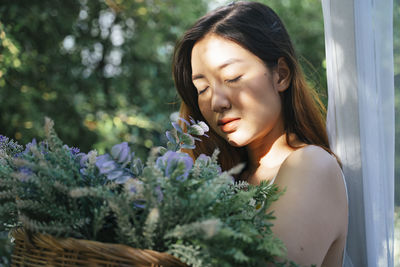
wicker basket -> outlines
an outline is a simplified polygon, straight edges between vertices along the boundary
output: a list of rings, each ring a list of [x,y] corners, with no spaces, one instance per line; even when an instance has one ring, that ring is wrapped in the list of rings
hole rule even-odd
[[[35,234],[30,236],[21,228],[13,230],[12,234],[15,239],[15,245],[12,256],[12,261],[11,266],[62,266],[66,267],[71,266],[107,266],[111,267],[118,266],[147,266],[162,267],[173,266],[187,266],[174,257],[166,253],[161,253],[156,251],[135,249],[124,245],[103,243],[95,241],[83,240],[71,238],[55,238],[49,235],[43,234]]]

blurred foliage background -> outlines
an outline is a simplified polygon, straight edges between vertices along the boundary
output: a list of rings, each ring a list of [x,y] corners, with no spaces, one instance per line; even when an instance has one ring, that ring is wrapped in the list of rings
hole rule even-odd
[[[163,140],[163,131],[169,124],[169,115],[179,109],[179,100],[174,88],[171,72],[171,56],[175,43],[187,28],[199,17],[212,8],[224,2],[197,0],[115,0],[93,1],[82,0],[68,1],[0,1],[0,133],[13,138],[24,144],[34,137],[43,138],[43,117],[48,116],[55,120],[56,129],[60,136],[68,145],[78,147],[85,151],[95,148],[101,153],[114,144],[123,141],[128,141],[139,154],[144,156],[150,147]],[[318,0],[294,1],[265,1],[281,15],[291,33],[310,81],[317,86],[324,98],[326,83],[324,64],[324,43],[321,5]]]
[[[155,143],[159,142],[160,136],[168,121],[169,113],[177,109],[177,100],[171,77],[170,58],[175,42],[187,27],[201,14],[207,9],[206,1],[179,0],[169,1],[156,0],[152,1],[137,0],[77,1],[7,1],[0,4],[0,36],[1,40],[0,77],[0,132],[23,143],[30,141],[34,137],[43,137],[42,129],[44,116],[49,116],[55,121],[56,129],[62,139],[69,145],[78,147],[85,152],[95,147],[101,154],[105,148],[122,141],[127,141],[142,154]]]
[[[231,1],[217,0],[75,0],[68,1],[56,0],[50,1],[36,0],[24,1],[20,0],[12,1],[0,0],[0,134],[11,137],[24,144],[34,138],[43,139],[43,124],[45,115],[52,118],[59,136],[70,146],[78,147],[85,152],[95,148],[101,153],[116,143],[127,141],[140,156],[144,157],[151,146],[160,144],[164,138],[163,130],[169,126],[170,114],[179,109],[179,99],[174,89],[171,71],[171,57],[175,43],[187,28],[199,17],[209,10]],[[292,38],[309,81],[317,90],[326,104],[326,74],[322,8],[320,0],[261,0],[274,9],[283,20]],[[397,27],[395,37],[396,135],[400,134],[400,35]],[[396,168],[396,205],[400,207],[400,168]],[[400,3],[394,0],[394,10],[395,24],[400,25]],[[396,166],[400,166],[400,142],[396,141]]]

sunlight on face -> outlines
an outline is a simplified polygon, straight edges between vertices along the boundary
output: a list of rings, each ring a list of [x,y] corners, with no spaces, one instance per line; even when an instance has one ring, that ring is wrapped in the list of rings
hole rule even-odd
[[[278,89],[275,85],[278,81],[278,75],[273,71],[271,72],[259,58],[236,43],[214,34],[208,34],[194,45],[191,57],[192,75],[193,83],[197,89],[198,94],[198,104],[201,112],[209,125],[221,136],[234,146],[245,146],[274,132],[278,134],[283,133],[283,123],[281,113],[281,102]]]

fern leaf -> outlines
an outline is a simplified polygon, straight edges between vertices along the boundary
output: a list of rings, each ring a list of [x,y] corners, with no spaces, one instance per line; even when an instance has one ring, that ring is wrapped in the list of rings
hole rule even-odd
[[[160,216],[158,208],[153,208],[149,213],[145,222],[145,224],[143,228],[143,233],[145,245],[147,247],[150,249],[153,249],[155,237],[157,236],[157,232],[156,231],[159,221]]]

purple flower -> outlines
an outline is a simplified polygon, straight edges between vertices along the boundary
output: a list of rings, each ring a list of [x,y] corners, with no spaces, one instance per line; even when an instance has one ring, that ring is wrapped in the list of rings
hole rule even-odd
[[[191,124],[186,120],[184,118],[180,117],[178,120],[182,121],[184,123],[188,126]]]
[[[78,159],[80,163],[80,167],[83,168],[87,167],[86,166],[86,164],[88,160],[88,155],[84,153],[80,153],[76,155],[76,159]]]
[[[124,183],[129,179],[133,177],[133,175],[128,169],[124,169],[120,166],[113,160],[109,154],[103,154],[105,155],[98,156],[96,159],[96,165],[99,170],[100,174],[105,174],[108,180],[113,180],[115,183],[120,184]]]
[[[2,135],[0,135],[0,150],[5,151],[7,154],[12,155],[14,156],[12,157],[18,157],[22,156],[21,149],[22,151],[23,147],[19,145],[15,142],[7,137]]]
[[[72,155],[76,155],[80,154],[80,149],[75,147],[69,147],[68,145],[64,145],[63,147],[68,150],[71,154]]]
[[[166,155],[170,152],[172,151],[167,151],[164,155],[157,158],[156,162],[156,166],[160,168],[158,169],[165,170],[165,167],[167,163],[167,157]]]
[[[32,175],[33,173],[33,171],[27,167],[21,167],[23,168],[19,168],[19,171],[24,174],[28,175]]]
[[[191,124],[195,124],[197,122],[192,118],[194,117],[189,116],[189,117]]]
[[[20,172],[26,174],[31,175],[33,173],[31,169],[27,167],[23,167],[19,169]]]
[[[21,181],[24,182],[28,181],[30,176],[34,173],[33,172],[30,168],[26,167],[22,167],[18,169],[20,173],[20,175],[19,176]]]
[[[169,141],[174,145],[178,144],[177,143],[176,138],[177,137],[170,132],[171,131],[166,131],[166,133],[165,133],[168,140]]]
[[[27,144],[25,150],[22,152],[25,154],[29,152],[31,148],[31,147],[36,146],[37,146],[37,142],[35,138],[33,138],[31,142]]]
[[[88,174],[87,171],[87,166],[89,158],[89,155],[84,153],[79,153],[75,155],[75,159],[78,160],[79,160],[80,166],[80,171],[79,169],[81,175],[86,176]],[[72,155],[71,149],[69,147],[65,146],[71,153]]]
[[[186,153],[167,151],[165,154],[157,159],[156,164],[164,173],[165,176],[170,177],[173,173],[176,178],[176,180],[180,181],[184,181],[186,180],[193,165],[193,161],[191,157]]]
[[[175,128],[177,132],[183,133],[183,131],[179,124],[180,123],[174,122],[171,123],[174,128]]]
[[[83,168],[79,168],[81,169],[79,171],[81,175],[86,176],[88,175],[87,169]]]
[[[110,173],[118,168],[118,166],[114,160],[113,160],[109,154],[103,154],[105,155],[98,156],[96,159],[96,165],[99,170],[100,174],[106,174]]]
[[[112,147],[111,152],[112,157],[120,163],[124,163],[131,160],[132,156],[130,152],[130,149],[127,142],[123,142],[123,143],[115,145]]]
[[[136,202],[135,200],[133,204],[134,206],[135,207],[140,209],[144,209],[146,207],[145,200],[136,200]]]
[[[43,141],[39,143],[40,147],[40,153],[42,153],[44,155],[48,154],[49,147],[47,142],[45,141]]]

